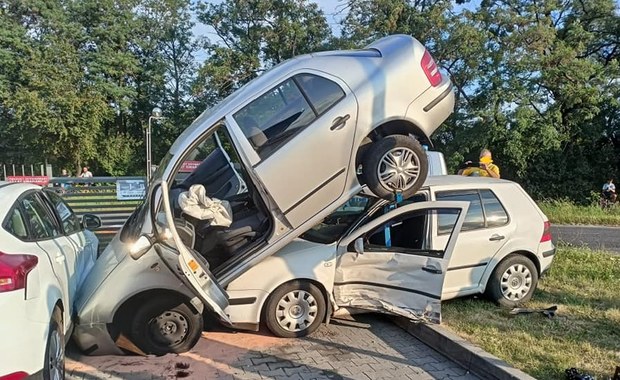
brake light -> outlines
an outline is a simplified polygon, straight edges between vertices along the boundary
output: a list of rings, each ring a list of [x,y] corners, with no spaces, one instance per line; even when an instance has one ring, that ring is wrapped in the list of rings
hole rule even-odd
[[[26,282],[28,273],[37,265],[38,259],[36,256],[23,254],[7,254],[0,252],[0,292],[7,292],[19,289],[26,289]]]
[[[7,374],[9,375],[0,376],[0,380],[20,380],[24,379],[29,376],[28,375],[26,372],[14,372],[16,373]]]
[[[552,240],[551,227],[549,220],[544,222],[544,227],[542,236],[540,241],[541,243],[544,242],[550,241]]]
[[[433,58],[426,49],[421,61],[421,66],[431,85],[434,87],[438,86],[442,82],[442,77],[440,72]]]

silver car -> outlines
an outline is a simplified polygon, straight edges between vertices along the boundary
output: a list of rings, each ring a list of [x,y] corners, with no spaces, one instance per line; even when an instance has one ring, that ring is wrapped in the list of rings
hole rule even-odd
[[[387,200],[410,197],[419,189],[427,175],[427,159],[422,144],[430,144],[429,136],[453,112],[454,96],[450,79],[442,74],[424,46],[410,36],[398,35],[380,39],[363,50],[323,52],[297,57],[278,65],[234,93],[215,107],[206,111],[177,139],[153,176],[145,202],[133,214],[96,263],[95,269],[80,293],[75,336],[79,346],[89,353],[121,353],[116,341],[127,338],[145,352],[159,353],[188,350],[195,342],[187,329],[203,327],[187,323],[188,319],[199,320],[204,304],[225,323],[232,323],[225,310],[230,305],[224,288],[249,268],[273,254],[316,224],[363,189]],[[226,205],[222,224],[215,218],[200,219],[185,212],[178,199],[199,186],[209,205],[216,207]],[[111,284],[124,287],[122,299],[107,298],[98,291]],[[185,286],[193,291],[194,297],[178,298]],[[149,268],[135,279],[136,268]]]

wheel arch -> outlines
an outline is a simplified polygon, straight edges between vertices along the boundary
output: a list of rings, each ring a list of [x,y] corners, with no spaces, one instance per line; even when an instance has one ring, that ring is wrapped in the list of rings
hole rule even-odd
[[[483,292],[487,290],[491,276],[499,265],[506,260],[511,257],[518,256],[523,256],[529,259],[535,266],[538,277],[540,279],[541,269],[541,265],[539,260],[537,256],[533,252],[526,250],[516,250],[507,254],[503,257],[494,265],[492,269],[487,272],[484,276],[484,283],[482,288]]]
[[[368,148],[369,142],[374,142],[386,136],[393,135],[414,135],[422,145],[433,146],[432,142],[430,139],[416,123],[411,120],[403,119],[393,119],[382,122],[372,129],[364,138],[356,154],[356,164],[359,165],[363,160],[364,154]]]
[[[202,310],[192,303],[190,298],[185,294],[174,290],[162,288],[155,288],[153,289],[149,289],[136,293],[125,299],[115,311],[114,311],[112,324],[115,331],[110,331],[111,338],[116,339],[114,335],[120,333],[124,326],[128,326],[129,321],[130,323],[131,312],[136,309],[142,300],[158,297],[176,297],[188,304],[193,311],[202,314]]]
[[[275,291],[281,287],[286,285],[294,281],[303,281],[308,282],[316,286],[321,292],[323,296],[325,302],[326,308],[326,312],[322,322],[328,322],[330,317],[332,307],[328,291],[323,284],[319,281],[315,279],[304,277],[296,278],[290,279],[284,282],[275,287],[264,300],[260,312],[261,320],[264,320],[266,313],[266,306],[270,298]]]

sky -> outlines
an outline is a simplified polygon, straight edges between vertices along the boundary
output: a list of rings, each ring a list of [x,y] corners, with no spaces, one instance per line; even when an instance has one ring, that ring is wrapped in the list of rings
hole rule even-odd
[[[314,0],[324,12],[328,23],[335,35],[340,33],[340,27],[339,22],[346,13],[346,8],[347,0]],[[213,29],[206,25],[200,23],[194,18],[195,25],[192,29],[194,36],[201,37],[201,36],[206,37],[212,40],[217,40],[217,37],[214,32]],[[202,63],[207,58],[205,51],[199,51],[195,56],[197,63]],[[209,3],[218,4],[222,2],[222,0],[213,0],[209,1],[204,1]]]

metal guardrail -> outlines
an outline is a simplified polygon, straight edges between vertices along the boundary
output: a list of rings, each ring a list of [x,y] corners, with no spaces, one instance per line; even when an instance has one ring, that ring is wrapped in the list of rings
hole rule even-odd
[[[144,177],[95,177],[89,178],[55,177],[50,179],[57,193],[62,196],[67,203],[79,217],[85,214],[93,214],[101,218],[102,226],[94,231],[99,240],[99,247],[100,253],[106,247],[133,211],[143,201],[139,199],[125,200],[119,200],[116,183],[120,180],[144,180]]]

